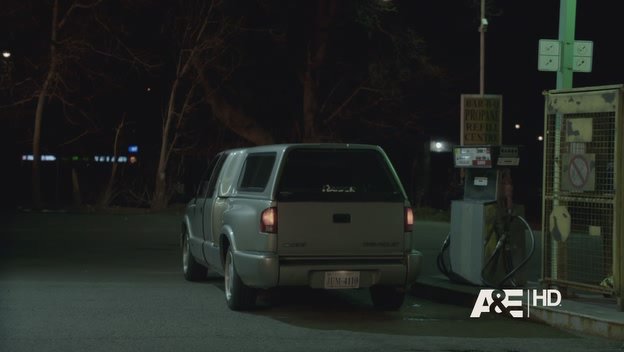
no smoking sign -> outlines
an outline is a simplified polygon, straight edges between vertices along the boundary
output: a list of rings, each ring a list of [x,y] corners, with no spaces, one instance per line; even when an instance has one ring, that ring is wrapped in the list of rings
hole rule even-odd
[[[562,156],[563,166],[562,189],[569,191],[593,191],[595,188],[595,172],[594,168],[595,162],[595,154],[564,154]]]

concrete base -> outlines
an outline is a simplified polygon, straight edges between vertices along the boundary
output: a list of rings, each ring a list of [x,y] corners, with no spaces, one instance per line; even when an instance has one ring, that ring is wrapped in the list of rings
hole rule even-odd
[[[584,303],[568,299],[564,299],[559,307],[530,307],[530,319],[548,324],[562,329],[574,331],[585,334],[603,337],[618,340],[624,340],[624,312],[619,312],[615,304],[608,306],[598,303]]]

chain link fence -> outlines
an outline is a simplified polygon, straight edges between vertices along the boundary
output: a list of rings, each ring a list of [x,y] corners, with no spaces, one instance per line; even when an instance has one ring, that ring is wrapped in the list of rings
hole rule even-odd
[[[547,284],[621,296],[617,290],[620,284],[621,250],[622,233],[619,225],[618,212],[622,196],[616,192],[622,147],[621,110],[622,90],[620,85],[593,89],[576,89],[564,91],[550,91],[546,95],[543,193],[543,279]]]

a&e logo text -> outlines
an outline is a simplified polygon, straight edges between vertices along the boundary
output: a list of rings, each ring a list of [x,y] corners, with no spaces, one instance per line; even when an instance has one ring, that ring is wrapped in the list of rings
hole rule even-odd
[[[480,318],[483,313],[500,314],[518,318],[530,317],[530,311],[531,307],[550,307],[559,306],[561,302],[561,294],[559,290],[553,289],[536,290],[510,289],[499,290],[493,289],[482,289],[477,298],[470,316],[472,318]],[[523,302],[526,302],[526,316],[523,307]]]

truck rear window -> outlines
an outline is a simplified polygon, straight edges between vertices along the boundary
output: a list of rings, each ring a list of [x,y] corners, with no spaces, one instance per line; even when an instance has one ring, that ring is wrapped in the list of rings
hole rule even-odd
[[[342,150],[336,149],[296,149],[289,152],[286,156],[278,186],[277,199],[283,201],[403,201],[403,196],[396,179],[384,157],[377,150],[355,149]]]
[[[264,153],[262,154],[250,154],[247,158],[244,165],[242,179],[239,188],[244,191],[258,192],[262,192],[265,188],[271,173],[275,160],[275,153]]]

